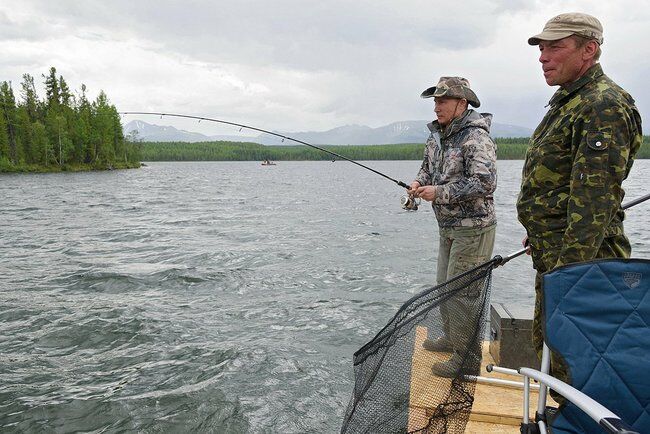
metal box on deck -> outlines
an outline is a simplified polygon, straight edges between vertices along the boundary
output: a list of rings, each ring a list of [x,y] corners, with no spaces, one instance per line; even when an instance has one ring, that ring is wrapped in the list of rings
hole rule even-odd
[[[528,309],[517,308],[500,303],[492,303],[490,311],[490,336],[489,351],[498,366],[511,368],[528,367],[539,369],[540,363],[532,346],[532,321],[533,313],[532,308]]]

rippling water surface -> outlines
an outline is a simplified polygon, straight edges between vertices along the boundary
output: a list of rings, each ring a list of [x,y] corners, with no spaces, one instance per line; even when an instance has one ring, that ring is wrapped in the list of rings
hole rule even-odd
[[[284,162],[265,167],[253,162],[212,163],[152,163],[138,170],[93,173],[0,175],[0,432],[103,432],[126,431],[159,432],[338,432],[352,389],[352,353],[373,337],[411,295],[434,283],[437,231],[431,207],[423,205],[418,212],[405,212],[398,206],[402,190],[394,184],[347,162]],[[504,255],[519,250],[523,231],[516,221],[514,205],[520,181],[521,161],[499,161],[499,188],[496,194],[499,223],[494,254]],[[520,257],[494,272],[492,300],[528,311],[532,305],[532,271],[529,258]],[[646,203],[631,209],[625,226],[638,257],[650,257]],[[627,200],[643,195],[650,180],[650,161],[638,161],[626,185]],[[420,162],[381,162],[366,163],[398,179],[410,183]]]

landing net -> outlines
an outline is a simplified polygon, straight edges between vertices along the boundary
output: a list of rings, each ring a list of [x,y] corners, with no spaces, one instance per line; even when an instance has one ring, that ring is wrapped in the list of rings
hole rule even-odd
[[[498,256],[493,259],[413,297],[403,305],[389,323],[369,342],[354,354],[353,360],[355,380],[353,395],[348,405],[341,432],[345,434],[372,433],[464,433],[474,399],[475,379],[467,376],[479,375],[482,343],[490,295],[492,270],[503,262]]]

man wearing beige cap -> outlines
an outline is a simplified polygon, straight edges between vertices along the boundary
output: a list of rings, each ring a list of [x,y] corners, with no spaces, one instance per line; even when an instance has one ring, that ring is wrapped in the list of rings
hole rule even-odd
[[[533,330],[533,343],[541,355],[543,321],[540,308],[541,274],[566,264],[587,261],[598,258],[630,257],[631,247],[623,229],[624,211],[620,208],[624,193],[621,185],[629,172],[642,141],[641,119],[632,97],[604,74],[598,61],[603,43],[603,29],[598,19],[583,13],[566,13],[556,16],[547,22],[542,32],[528,39],[528,43],[539,47],[543,74],[548,86],[560,86],[549,102],[549,110],[531,137],[523,169],[521,188],[517,203],[518,217],[528,234],[523,244],[529,245],[534,267],[537,271],[535,284],[536,296]],[[565,369],[558,358],[552,355],[551,372],[566,381]]]
[[[439,246],[437,266],[437,281],[439,285],[454,276],[469,270],[490,259],[494,243],[496,227],[493,193],[496,188],[496,146],[488,134],[492,115],[479,113],[468,108],[468,104],[477,108],[481,103],[466,78],[458,77],[441,77],[437,85],[426,89],[420,97],[434,99],[436,120],[427,125],[431,133],[427,142],[421,167],[410,187],[410,194],[431,202],[439,227]],[[476,329],[482,307],[480,290],[473,285],[443,302],[440,309],[443,325],[442,335],[425,340],[423,347],[429,351],[453,353],[449,360],[435,363],[432,368],[434,375],[454,378],[463,368],[470,369],[478,364],[468,360],[468,354],[474,352],[468,347]],[[473,356],[480,357],[480,350]]]

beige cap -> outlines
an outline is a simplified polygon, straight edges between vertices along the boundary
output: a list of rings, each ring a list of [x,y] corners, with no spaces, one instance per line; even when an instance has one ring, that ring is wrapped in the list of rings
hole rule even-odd
[[[544,27],[542,32],[529,38],[527,44],[534,45],[538,45],[540,41],[553,41],[565,38],[572,35],[576,35],[595,40],[599,44],[603,44],[603,27],[598,19],[590,15],[582,13],[565,13],[554,17],[548,21]]]
[[[439,80],[437,85],[429,88],[422,92],[421,97],[423,98],[438,97],[449,97],[453,98],[466,99],[471,106],[480,107],[480,101],[474,92],[470,87],[469,81],[464,78],[460,77],[442,76]]]

